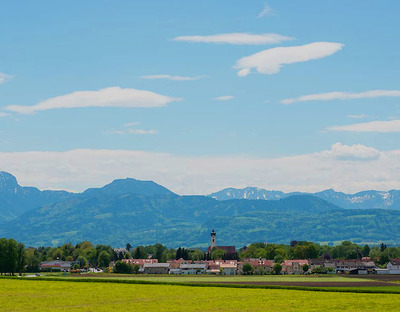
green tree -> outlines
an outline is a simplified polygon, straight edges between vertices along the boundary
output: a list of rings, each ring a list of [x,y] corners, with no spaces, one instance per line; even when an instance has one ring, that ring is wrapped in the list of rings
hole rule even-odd
[[[363,256],[365,257],[369,257],[370,249],[369,245],[367,244],[363,247],[362,252]]]
[[[115,273],[119,273],[132,274],[134,269],[132,265],[129,264],[119,260],[117,262],[116,260],[114,271]]]
[[[52,252],[52,259],[55,260],[61,260],[61,259],[63,256],[63,250],[60,248],[55,248]]]
[[[310,244],[306,246],[305,251],[305,258],[308,259],[314,259],[318,258],[318,250],[317,246],[313,243],[310,243]]]
[[[16,268],[20,276],[21,276],[23,271],[25,270],[26,260],[26,255],[25,248],[24,244],[20,243],[18,243],[17,248],[17,258],[16,260],[17,264],[17,268]]]
[[[143,246],[139,246],[137,247],[136,247],[132,255],[133,259],[144,259],[148,257],[148,255],[144,250]]]
[[[5,272],[9,273],[10,275],[14,275],[14,274],[17,270],[17,266],[18,248],[18,244],[15,240],[11,239],[10,239],[6,241],[5,256]]]
[[[273,258],[275,259],[273,259],[275,263],[281,263],[285,260],[284,259],[281,255],[278,255]]]
[[[305,263],[302,267],[304,273],[308,272],[309,268],[310,267],[306,264]]]
[[[103,251],[100,252],[98,259],[98,265],[103,268],[108,267],[108,266],[110,262],[110,256],[108,252],[103,250]]]
[[[134,274],[138,274],[138,272],[140,268],[141,267],[137,264],[136,263],[133,267],[133,272]]]
[[[6,273],[6,257],[7,243],[7,239],[3,238],[1,239],[0,240],[0,274],[3,275],[3,273]]]
[[[276,275],[279,275],[281,273],[282,269],[282,267],[280,263],[275,263],[273,269]]]
[[[244,263],[243,266],[242,271],[244,275],[249,275],[253,274],[254,270],[254,267],[249,263]]]
[[[158,259],[159,262],[163,262],[163,260],[165,261],[166,259],[163,259],[164,252],[166,251],[166,247],[159,243],[154,245],[155,252],[154,254],[154,258]]]
[[[77,263],[78,263],[80,269],[82,269],[86,267],[87,267],[88,263],[87,259],[85,257],[81,256],[80,255],[77,259]]]
[[[214,249],[213,249],[211,253],[211,257],[213,260],[222,259],[225,254],[225,250],[216,248]]]
[[[28,272],[38,272],[40,268],[40,262],[41,264],[40,256],[40,252],[35,248],[28,248],[26,251],[26,260],[27,268],[26,268]]]

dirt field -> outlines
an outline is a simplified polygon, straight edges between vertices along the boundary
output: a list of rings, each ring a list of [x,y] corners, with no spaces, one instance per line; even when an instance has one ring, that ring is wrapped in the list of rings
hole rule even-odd
[[[362,276],[364,275],[347,276],[350,278],[363,278],[371,280],[383,281],[392,282],[400,282],[400,275],[393,275],[395,274],[389,275],[385,275],[372,274],[368,275]]]

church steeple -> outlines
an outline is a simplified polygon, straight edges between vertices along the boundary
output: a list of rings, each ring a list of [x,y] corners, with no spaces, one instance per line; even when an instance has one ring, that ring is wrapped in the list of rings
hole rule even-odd
[[[215,247],[216,247],[216,231],[215,233],[214,228],[211,233],[211,243],[210,245],[211,249]]]

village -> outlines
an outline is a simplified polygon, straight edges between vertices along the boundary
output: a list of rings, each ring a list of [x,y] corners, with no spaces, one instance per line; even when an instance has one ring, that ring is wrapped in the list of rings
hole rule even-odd
[[[181,258],[177,259],[172,259],[165,262],[160,262],[150,254],[147,258],[139,259],[129,258],[110,262],[107,268],[108,272],[123,273],[127,273],[133,270],[138,274],[151,274],[200,275],[204,274],[225,275],[267,275],[271,274],[282,275],[325,274],[346,274],[356,275],[379,274],[400,274],[400,258],[393,258],[387,263],[386,268],[382,268],[369,257],[363,257],[359,259],[291,259],[278,262],[264,258],[245,258],[240,261],[235,259],[236,251],[235,246],[218,246],[216,243],[216,232],[212,229],[210,241],[210,245],[205,253],[208,255],[214,250],[223,250],[226,259],[189,260]],[[103,272],[103,270],[96,268],[74,269],[73,262],[59,260],[55,260],[41,262],[40,271],[86,272]],[[129,268],[126,272],[118,271],[118,262]],[[115,251],[120,253],[127,252],[127,249],[116,249]]]

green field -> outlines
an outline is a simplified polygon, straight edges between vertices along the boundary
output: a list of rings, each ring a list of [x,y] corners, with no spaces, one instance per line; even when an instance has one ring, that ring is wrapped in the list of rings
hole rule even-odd
[[[292,290],[231,288],[215,287],[194,287],[163,285],[141,285],[135,284],[74,282],[66,281],[62,282],[46,280],[24,280],[16,278],[12,279],[0,279],[0,311],[162,311],[303,311],[400,311],[400,295],[321,292]]]

